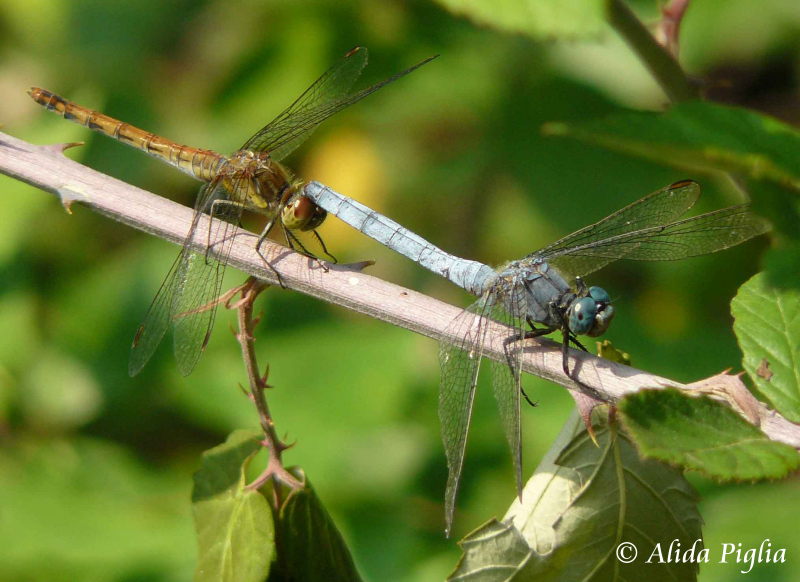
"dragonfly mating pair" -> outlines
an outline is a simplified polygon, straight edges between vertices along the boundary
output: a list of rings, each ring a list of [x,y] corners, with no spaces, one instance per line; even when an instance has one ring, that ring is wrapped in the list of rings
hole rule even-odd
[[[583,228],[538,251],[494,269],[486,265],[452,256],[381,214],[318,183],[310,182],[303,191],[314,203],[370,237],[458,285],[480,298],[450,324],[441,337],[439,356],[441,372],[439,411],[442,435],[449,470],[445,501],[447,535],[451,529],[481,360],[486,346],[503,345],[504,360],[492,364],[493,388],[512,455],[518,494],[522,491],[520,396],[524,394],[521,383],[524,340],[558,331],[562,333],[562,368],[569,378],[568,346],[570,342],[585,350],[576,336],[600,337],[609,327],[615,312],[608,293],[598,286],[588,287],[581,278],[619,259],[650,261],[675,260],[717,252],[743,242],[767,231],[769,225],[751,212],[747,203],[681,220],[681,216],[695,204],[701,192],[698,183],[686,179],[652,193],[592,225]],[[506,322],[507,326],[492,325],[491,320]]]
[[[521,492],[521,438],[520,405],[523,340],[561,330],[563,370],[569,376],[568,343],[580,346],[577,335],[600,336],[608,329],[615,311],[607,292],[599,287],[587,287],[580,278],[620,258],[639,260],[674,260],[715,252],[745,241],[766,231],[768,227],[743,204],[687,219],[678,220],[697,200],[701,190],[694,181],[681,181],[645,197],[627,207],[536,252],[496,269],[448,254],[384,216],[317,183],[304,185],[279,163],[327,118],[429,62],[433,57],[360,92],[349,92],[367,62],[367,50],[357,46],[330,68],[301,97],[230,156],[177,144],[77,105],[40,88],[29,93],[40,104],[66,118],[142,150],[205,182],[197,198],[189,235],[136,334],[131,351],[129,374],[136,375],[151,357],[171,323],[175,326],[174,351],[181,373],[189,375],[209,340],[235,227],[246,208],[267,215],[268,221],[257,242],[259,247],[274,226],[279,224],[288,246],[312,257],[294,233],[311,232],[327,253],[316,231],[329,212],[366,234],[481,298],[448,325],[440,343],[441,380],[439,412],[449,472],[446,494],[446,533],[450,532],[481,359],[486,345],[500,339],[505,351],[505,362],[493,364],[493,382],[505,432],[512,452],[517,488]],[[218,248],[216,255],[193,253],[196,241]],[[216,218],[207,234],[197,228],[204,213]],[[493,319],[507,321],[506,333],[489,323]]]
[[[163,160],[206,184],[201,189],[196,200],[191,226],[180,253],[169,271],[134,338],[129,361],[129,374],[133,376],[139,373],[154,353],[170,325],[174,325],[174,352],[181,374],[188,375],[194,369],[210,338],[225,270],[234,239],[233,234],[245,209],[265,215],[268,221],[257,241],[257,251],[275,226],[279,225],[288,247],[316,259],[303,245],[295,232],[310,232],[327,256],[331,257],[316,230],[326,218],[326,213],[302,194],[302,182],[279,162],[295,149],[326,119],[436,58],[431,57],[387,79],[363,90],[351,93],[351,88],[367,64],[368,52],[365,47],[355,47],[347,53],[306,90],[296,101],[230,156],[178,144],[76,104],[43,89],[33,88],[28,93],[37,103],[64,117]],[[211,222],[208,233],[197,227],[204,213],[220,220]],[[197,242],[216,249],[216,256],[192,252]]]

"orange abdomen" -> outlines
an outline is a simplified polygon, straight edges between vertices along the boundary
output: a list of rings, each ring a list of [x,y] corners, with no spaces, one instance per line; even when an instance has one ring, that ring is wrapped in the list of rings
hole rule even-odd
[[[216,174],[219,165],[225,158],[219,154],[209,150],[203,150],[179,144],[76,104],[53,93],[39,88],[32,88],[27,92],[37,103],[67,119],[139,149],[172,165],[202,181],[210,182]]]

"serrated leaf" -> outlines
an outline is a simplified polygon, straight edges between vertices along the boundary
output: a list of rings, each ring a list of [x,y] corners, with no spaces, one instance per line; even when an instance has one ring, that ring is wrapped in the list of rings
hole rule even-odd
[[[192,497],[195,523],[198,537],[199,557],[194,579],[198,582],[262,582],[266,579],[275,556],[274,523],[271,509],[267,501],[259,491],[246,491],[244,472],[247,461],[259,451],[262,445],[256,440],[262,434],[258,431],[240,430],[231,434],[225,443],[203,453],[201,468],[194,475],[194,487]]]
[[[537,39],[564,39],[573,40],[597,37],[606,30],[604,4],[604,0],[496,0],[492,2],[481,0],[438,0],[439,3],[456,15],[467,17],[478,25],[490,27],[507,32],[524,34]]]
[[[517,528],[510,522],[499,522],[494,518],[458,542],[464,552],[454,572],[448,577],[447,581],[457,581],[464,580],[486,582],[508,582],[522,580],[518,577],[528,559],[533,555],[533,551]]]
[[[546,458],[523,492],[523,504],[531,508],[549,506],[547,512],[530,511],[520,519],[510,511],[502,523],[491,521],[465,538],[463,545],[465,553],[450,580],[560,581],[565,580],[590,580],[594,581],[645,580],[649,582],[696,580],[697,569],[694,563],[660,563],[657,558],[645,563],[657,547],[665,558],[670,544],[676,539],[685,550],[697,542],[696,551],[702,550],[701,519],[697,509],[697,494],[679,471],[659,462],[640,459],[627,437],[603,425],[595,425],[600,447],[594,445],[585,431],[579,432],[560,453],[554,465]],[[639,557],[628,565],[617,560],[615,551],[622,542],[635,543]],[[560,436],[570,434],[581,421],[574,413]]]
[[[742,416],[751,424],[757,427],[761,426],[761,417],[762,405],[747,388],[741,379],[741,374],[732,375],[725,371],[711,377],[686,385],[693,395],[706,395],[719,402],[725,403]]]
[[[698,495],[680,471],[659,462],[640,458],[628,437],[611,427],[596,429],[600,447],[596,447],[582,432],[560,456],[556,463],[575,469],[583,480],[583,487],[554,526],[559,545],[550,559],[550,569],[557,571],[563,579],[582,579],[592,573],[592,580],[646,580],[653,582],[664,580],[696,580],[698,568],[695,563],[645,563],[658,547],[665,556],[670,542],[677,539],[683,548],[689,548],[699,540],[698,549],[702,549],[702,519],[697,509]],[[639,559],[627,564],[617,561],[615,551],[622,542],[632,543],[637,548]]]
[[[560,517],[569,502],[577,496],[582,484],[579,474],[571,468],[556,464],[556,459],[578,434],[585,430],[582,410],[575,408],[524,488],[522,498],[516,497],[503,519],[504,523],[511,520],[524,537],[528,545],[539,554],[548,554],[553,550],[556,541],[553,525]]]
[[[734,318],[734,330],[743,353],[743,366],[759,390],[782,415],[794,422],[800,422],[800,291],[795,289],[781,290],[771,287],[763,274],[757,274],[742,286],[731,304],[731,311]],[[772,375],[757,372],[766,368]]]
[[[305,487],[292,491],[281,510],[280,521],[283,560],[293,579],[305,582],[361,582],[360,578],[349,550],[341,534],[327,511],[308,481],[301,473],[297,477],[305,482]]]
[[[689,167],[734,172],[756,180],[768,180],[793,190],[795,194],[800,190],[800,132],[768,116],[742,108],[728,106],[697,100],[677,104],[664,113],[638,112],[631,111],[612,115],[600,120],[578,125],[558,123],[547,124],[543,129],[546,134],[571,136],[580,140],[655,160]]]
[[[658,459],[686,468],[700,471],[706,475],[721,480],[748,480],[783,477],[800,466],[800,456],[792,446],[772,441],[756,427],[750,424],[728,407],[708,397],[690,397],[675,389],[647,390],[627,396],[617,404],[627,430],[634,440],[640,453],[646,457]]]

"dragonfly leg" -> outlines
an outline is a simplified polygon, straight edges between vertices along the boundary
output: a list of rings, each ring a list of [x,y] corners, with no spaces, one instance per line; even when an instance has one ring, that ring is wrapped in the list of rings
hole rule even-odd
[[[569,349],[569,333],[564,331],[564,338],[562,342],[562,365],[565,375],[574,381],[578,382],[578,380],[572,376],[569,370],[568,347]]]
[[[513,335],[505,339],[503,343],[503,350],[507,365],[511,371],[512,375],[516,376],[517,368],[512,361],[512,357],[507,348],[512,343],[526,339],[527,332],[521,332],[519,336]],[[531,400],[523,389],[521,382],[519,382],[519,388],[521,393],[527,402],[533,407],[538,406],[538,403]]]
[[[283,230],[287,244],[290,248],[311,259],[317,262],[317,263],[325,272],[329,271],[328,267],[323,264],[314,254],[307,250],[300,240],[289,229],[285,228]]]
[[[541,328],[542,329],[536,328],[532,320],[528,316],[527,321],[532,329],[529,331],[525,332],[523,339],[528,339],[535,338],[550,334],[558,329],[556,326]]]
[[[586,352],[584,347],[580,344],[569,329],[568,325],[563,314],[563,309],[559,309],[558,305],[554,302],[551,302],[548,307],[550,312],[551,318],[561,322],[560,326],[553,326],[544,330],[536,330],[528,333],[537,333],[537,335],[543,335],[559,329],[562,333],[563,338],[562,343],[562,367],[565,375],[583,387],[584,386],[577,378],[573,377],[569,370],[569,363],[568,356],[569,342],[572,341]],[[576,278],[576,286],[580,289],[582,285],[585,290],[585,285],[580,278]],[[534,326],[529,320],[529,325]]]
[[[332,263],[337,264],[338,262],[335,256],[329,253],[326,246],[321,237],[316,230],[313,230],[312,233],[315,238],[322,249],[324,254],[330,258]]]
[[[270,262],[261,252],[261,246],[268,236],[275,224],[275,218],[271,218],[267,223],[259,236],[255,248],[257,254],[261,257],[263,261],[276,276],[281,287],[281,288],[286,289],[287,287],[281,275]]]
[[[588,353],[589,350],[580,342],[574,334],[570,333],[569,336],[569,341],[570,341],[577,347],[583,351]]]
[[[256,246],[256,250],[260,255],[260,249],[263,243],[266,239],[273,228],[275,224],[275,218],[271,218],[266,224],[264,228],[259,236]]]

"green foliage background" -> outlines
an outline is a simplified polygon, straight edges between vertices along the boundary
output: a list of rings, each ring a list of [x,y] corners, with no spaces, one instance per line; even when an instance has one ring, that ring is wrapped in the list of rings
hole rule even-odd
[[[37,85],[137,126],[194,146],[231,152],[290,103],[339,56],[358,43],[370,47],[371,57],[361,88],[435,53],[442,57],[331,120],[286,161],[302,178],[319,180],[388,214],[450,252],[492,264],[522,256],[673,181],[691,176],[705,188],[700,212],[740,202],[734,190],[720,176],[696,175],[539,132],[545,121],[586,122],[625,107],[656,109],[666,100],[626,47],[608,31],[594,44],[546,44],[481,27],[428,2],[361,1],[134,2],[128,3],[5,0],[0,6],[0,117],[3,131],[38,144],[86,141],[67,155],[99,171],[190,205],[198,185],[168,166],[43,111],[24,92]],[[218,444],[234,429],[257,427],[254,410],[236,387],[244,378],[237,345],[227,328],[234,315],[220,311],[210,346],[192,377],[180,378],[166,341],[144,372],[133,380],[126,376],[129,342],[178,249],[78,207],[68,216],[52,196],[0,176],[0,553],[0,580],[166,581],[191,579],[197,556],[190,506],[191,473],[199,467],[201,452]],[[461,551],[443,536],[443,499],[446,471],[436,415],[438,372],[436,342],[288,291],[273,289],[262,295],[263,321],[257,331],[260,357],[271,366],[269,401],[280,433],[297,442],[285,462],[302,466],[348,541],[362,575],[371,580],[436,580],[448,575]],[[641,266],[622,262],[591,279],[611,292],[619,314],[607,337],[631,355],[635,366],[681,381],[694,381],[741,364],[728,305],[738,286],[756,272],[764,239],[716,255],[673,264]],[[792,0],[765,2],[709,0],[693,4],[683,26],[681,59],[690,74],[730,80],[731,88],[715,95],[797,123],[800,11]],[[701,570],[701,580],[730,580],[741,568],[713,563],[723,541],[756,548],[765,538],[797,557],[800,547],[795,521],[780,518],[800,512],[797,482],[721,486],[696,478],[712,562]],[[456,539],[507,508],[516,494],[507,450],[488,385],[478,395],[454,532]],[[452,302],[469,305],[466,294],[331,219],[320,232],[340,261],[378,260],[369,273]],[[529,475],[569,414],[573,401],[556,386],[527,376],[526,390],[541,406],[524,411],[524,462]],[[750,580],[793,580],[798,569],[786,564],[756,567]],[[239,284],[244,275],[230,271],[227,285]],[[651,5],[642,3],[644,18],[656,16]]]

